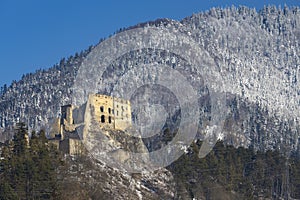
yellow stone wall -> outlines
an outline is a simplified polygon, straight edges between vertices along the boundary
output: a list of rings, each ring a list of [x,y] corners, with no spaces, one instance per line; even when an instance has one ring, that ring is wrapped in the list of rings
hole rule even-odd
[[[131,110],[130,101],[115,97],[98,94],[90,94],[87,102],[85,106],[85,111],[77,110],[80,109],[71,105],[61,106],[61,116],[60,120],[55,121],[53,128],[53,136],[59,132],[60,132],[61,138],[60,142],[56,144],[56,140],[50,141],[60,148],[61,144],[64,143],[64,149],[72,155],[81,154],[83,151],[83,145],[81,140],[79,139],[70,138],[63,133],[68,132],[72,132],[76,130],[77,125],[73,118],[73,112],[76,108],[76,112],[84,112],[84,123],[88,123],[91,119],[95,119],[99,123],[100,127],[98,128],[106,128],[111,129],[124,130],[130,126],[131,126]],[[83,138],[86,138],[86,134],[90,134],[84,130]]]
[[[130,102],[127,100],[99,94],[93,94],[89,96],[89,102],[93,108],[94,114],[94,116],[97,122],[99,122],[100,126],[101,127],[121,130],[125,130],[127,127],[131,125],[131,109]]]
[[[93,113],[96,120],[100,125],[102,127],[114,129],[115,125],[115,120],[113,112],[114,105],[113,101],[114,103],[113,97],[108,96],[104,95],[96,94],[94,94],[89,96],[89,102],[93,108]]]
[[[82,155],[84,151],[84,148],[81,140],[70,138],[69,139],[69,154],[72,155]]]
[[[61,117],[60,124],[61,130],[60,132],[62,135],[63,138],[63,131],[67,131],[70,132],[75,131],[75,126],[73,122],[73,111],[75,107],[72,105],[66,105],[61,107]]]
[[[116,98],[114,98],[114,105],[115,123],[115,129],[122,130],[124,130],[130,126],[131,124],[132,117],[131,116],[131,106],[129,101],[127,100]]]
[[[56,136],[54,135],[61,134],[61,127],[60,120],[62,119],[58,118],[55,118],[53,123],[51,127],[50,133],[50,137],[53,138]]]
[[[65,119],[68,124],[73,124],[73,109],[74,109],[73,105],[66,105],[61,107],[61,112],[62,118],[64,121]]]

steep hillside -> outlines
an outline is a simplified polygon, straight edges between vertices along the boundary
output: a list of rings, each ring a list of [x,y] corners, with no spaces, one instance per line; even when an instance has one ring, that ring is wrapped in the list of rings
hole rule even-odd
[[[286,149],[299,150],[299,99],[300,91],[299,87],[300,65],[300,8],[279,8],[268,6],[258,12],[256,10],[243,7],[237,8],[233,7],[224,9],[213,8],[209,11],[191,16],[184,19],[180,22],[166,19],[162,19],[138,25],[130,28],[155,26],[173,29],[192,37],[214,60],[214,73],[218,74],[216,81],[221,81],[225,84],[218,91],[229,95],[227,102],[230,112],[226,119],[223,138],[229,143],[236,145],[253,146],[258,149]],[[1,132],[10,128],[18,121],[24,121],[33,129],[38,129],[46,124],[50,124],[51,120],[59,114],[60,105],[70,103],[71,87],[81,63],[93,48],[91,48],[62,62],[47,70],[40,70],[35,73],[26,75],[19,81],[15,81],[2,92],[0,100],[0,122]],[[139,51],[134,51],[122,56],[107,68],[112,70],[125,69],[129,66],[136,66],[146,63],[164,63],[175,68],[189,65],[181,64],[186,61],[179,56],[163,50],[145,49]],[[204,98],[207,93],[202,85],[199,93],[204,114],[201,119],[200,128],[205,128],[204,123],[209,120],[209,114],[210,101]],[[146,141],[148,148],[153,149],[160,147],[154,145],[162,138],[157,137]],[[114,77],[117,71],[108,71],[107,78]],[[192,72],[192,68],[182,69]],[[198,136],[201,137],[201,129]],[[110,91],[100,91],[108,93]]]
[[[92,47],[89,48],[89,49],[66,59],[63,58],[60,62],[49,69],[39,70],[34,73],[24,75],[20,81],[13,81],[9,87],[2,87],[2,92],[0,102],[0,122],[1,132],[10,128],[20,121],[26,123],[30,129],[38,130],[40,128],[52,122],[51,120],[59,114],[60,110],[60,105],[64,105],[70,103],[71,86],[73,85],[74,78],[81,63],[87,54],[91,51]]]

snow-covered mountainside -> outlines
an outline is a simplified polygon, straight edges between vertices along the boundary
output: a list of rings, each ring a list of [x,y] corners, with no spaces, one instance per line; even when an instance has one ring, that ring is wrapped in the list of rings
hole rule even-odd
[[[129,28],[144,27],[146,30],[148,26],[164,27],[177,30],[192,37],[202,49],[205,49],[214,60],[214,72],[224,85],[219,91],[228,94],[227,102],[230,112],[225,121],[223,138],[227,142],[235,145],[252,146],[259,149],[290,148],[294,150],[299,150],[299,116],[300,94],[299,82],[300,74],[300,8],[278,8],[270,6],[258,11],[244,7],[220,9],[214,8],[209,11],[193,15],[184,19],[180,22],[166,19],[162,19],[137,25]],[[31,129],[38,129],[49,124],[54,117],[59,115],[60,106],[71,102],[70,98],[72,93],[71,88],[80,65],[84,59],[94,47],[92,47],[85,51],[61,62],[48,70],[41,70],[34,73],[25,75],[20,81],[15,81],[8,87],[2,89],[0,100],[0,124],[3,140],[7,136],[3,133],[13,126],[16,122],[25,121]],[[111,69],[119,69],[113,66],[122,66],[137,65],[151,62],[164,63],[173,67],[186,65],[182,64],[184,60],[171,52],[155,49],[145,49],[140,51],[131,52],[121,57],[113,63]],[[205,124],[205,120],[209,120],[210,102],[201,96],[201,103],[205,114],[201,120],[201,125]],[[156,141],[160,138],[152,138],[152,141],[146,141],[147,148],[156,149],[159,145]]]

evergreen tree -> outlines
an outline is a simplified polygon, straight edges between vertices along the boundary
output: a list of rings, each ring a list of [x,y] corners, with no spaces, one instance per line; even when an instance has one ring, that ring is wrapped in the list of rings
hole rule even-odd
[[[2,152],[0,166],[0,199],[51,199],[57,192],[59,188],[57,175],[57,169],[61,164],[61,160],[58,152],[51,144],[50,146],[43,130],[38,134],[33,132],[29,143],[26,127],[22,124],[18,124],[15,134],[11,143],[7,143]]]

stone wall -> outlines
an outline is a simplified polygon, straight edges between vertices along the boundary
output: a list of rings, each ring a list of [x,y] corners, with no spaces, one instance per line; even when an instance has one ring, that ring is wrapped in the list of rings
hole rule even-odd
[[[61,107],[61,115],[60,119],[55,120],[52,128],[50,136],[52,137],[51,142],[58,146],[59,149],[64,152],[72,155],[79,154],[83,153],[83,145],[81,139],[85,139],[89,132],[83,130],[82,137],[84,138],[80,138],[77,134],[75,138],[69,136],[76,133],[77,128],[81,123],[88,127],[92,119],[96,121],[99,125],[99,129],[102,128],[113,130],[126,130],[131,124],[131,106],[129,101],[119,98],[98,94],[90,94],[87,102],[79,107],[76,107],[72,105],[66,105]],[[59,134],[60,139],[54,138]]]
[[[129,101],[127,100],[116,98],[114,98],[114,107],[115,123],[115,127],[114,129],[120,130],[124,130],[130,126],[132,121],[131,112],[131,106]]]
[[[98,94],[93,94],[89,96],[89,102],[91,105],[93,109],[94,118],[95,118],[98,123],[99,121],[100,127],[108,128],[111,129],[124,130],[130,126],[131,124],[131,109],[130,102],[127,100],[122,99],[114,97]]]
[[[95,119],[100,125],[102,127],[113,129],[115,128],[115,124],[114,107],[114,98],[109,96],[96,94],[97,95],[92,94],[94,95],[89,95],[89,102],[93,110],[92,114],[94,114],[94,117]]]

